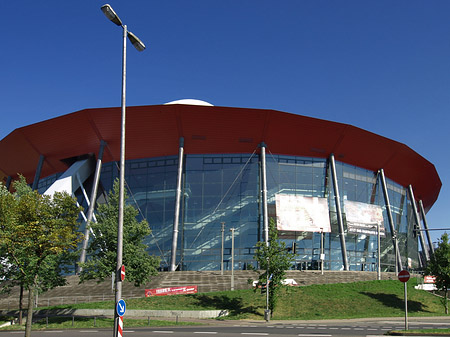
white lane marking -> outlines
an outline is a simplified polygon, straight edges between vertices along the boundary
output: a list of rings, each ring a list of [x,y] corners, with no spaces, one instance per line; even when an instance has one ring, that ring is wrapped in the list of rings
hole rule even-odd
[[[270,334],[266,333],[240,333],[243,335],[257,335],[266,336]]]
[[[172,331],[155,331],[157,330],[151,332],[158,333],[168,333],[169,334],[174,332]]]
[[[207,332],[194,332],[194,334],[217,334],[217,332],[209,332],[205,331]]]

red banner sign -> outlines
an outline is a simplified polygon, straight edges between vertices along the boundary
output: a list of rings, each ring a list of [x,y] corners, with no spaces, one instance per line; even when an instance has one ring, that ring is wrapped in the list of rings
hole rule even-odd
[[[145,297],[158,296],[172,295],[185,294],[190,294],[197,293],[198,289],[197,290],[197,286],[184,286],[180,287],[173,287],[163,288],[149,289],[145,289]]]
[[[424,283],[434,284],[436,280],[436,277],[434,276],[426,275],[428,276],[424,276]]]

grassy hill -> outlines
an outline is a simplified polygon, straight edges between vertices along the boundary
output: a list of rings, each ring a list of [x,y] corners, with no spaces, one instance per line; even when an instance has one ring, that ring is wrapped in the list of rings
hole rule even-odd
[[[369,281],[350,283],[304,286],[306,287],[290,287],[283,292],[277,306],[272,319],[331,319],[377,317],[392,317],[404,315],[404,284],[396,280],[384,280],[382,281]],[[127,309],[146,310],[197,310],[228,309],[230,313],[228,319],[263,319],[265,306],[265,294],[251,290],[229,291],[205,293],[190,295],[182,295],[127,299]],[[441,299],[425,291],[413,289],[417,282],[413,279],[408,282],[408,315],[413,316],[422,316],[445,315]],[[88,308],[109,309],[114,308],[114,302],[81,303],[75,305],[52,307],[53,308]]]

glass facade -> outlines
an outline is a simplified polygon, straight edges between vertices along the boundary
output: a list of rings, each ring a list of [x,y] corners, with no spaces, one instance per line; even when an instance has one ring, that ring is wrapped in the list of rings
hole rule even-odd
[[[235,269],[246,269],[249,265],[257,267],[253,257],[256,242],[263,240],[263,212],[261,200],[261,157],[257,154],[228,154],[184,155],[177,250],[177,269],[182,270],[221,270],[222,225],[224,241],[224,270],[231,270],[231,228],[235,228]],[[175,206],[178,156],[130,160],[126,162],[126,186],[129,198],[128,202],[139,208],[140,216],[148,221],[152,232],[146,240],[148,252],[161,258],[161,270],[167,270],[170,264]],[[340,270],[344,268],[337,217],[331,170],[327,159],[286,156],[267,154],[266,159],[267,193],[269,216],[275,216],[275,197],[278,193],[327,198],[332,232],[323,234],[324,270]],[[392,237],[380,181],[374,172],[336,161],[336,170],[342,210],[348,265],[350,270],[377,271],[377,235],[347,233],[345,209],[343,205],[346,200],[378,205],[383,209],[385,236],[381,238],[381,271],[395,271],[396,261]],[[413,232],[413,210],[405,188],[386,178],[393,219],[403,266],[419,268],[418,241]],[[321,250],[321,233],[305,232],[280,232],[280,239],[285,241],[287,247],[295,247],[297,256],[293,269],[318,269]],[[118,178],[118,163],[112,162],[102,165],[99,202],[104,202],[106,193],[112,188],[114,179]],[[57,174],[40,180],[39,190],[42,194],[61,174]],[[87,210],[84,192],[76,191],[81,205]],[[88,180],[84,190],[90,191],[92,182]],[[84,223],[79,229],[84,232]]]
[[[184,158],[177,252],[177,264],[179,270],[219,270],[221,265],[222,237],[222,226],[224,226],[224,269],[231,269],[231,228],[235,228],[235,269],[245,269],[250,265],[258,267],[253,259],[255,243],[263,239],[263,225],[261,199],[260,158],[258,154],[224,154],[192,155],[187,154]],[[170,265],[175,205],[178,156],[131,160],[126,162],[126,180],[130,203],[134,203],[139,209],[142,217],[146,218],[153,233],[147,238],[148,252],[161,257],[161,269],[166,270]],[[343,261],[330,168],[326,159],[285,156],[268,154],[266,158],[267,191],[269,215],[274,215],[275,195],[279,193],[328,198],[332,232],[324,234],[324,270],[343,270]],[[341,203],[347,200],[382,206],[386,236],[381,238],[381,271],[395,271],[395,258],[392,236],[385,208],[385,203],[380,183],[374,172],[336,161],[336,170]],[[388,179],[387,185],[403,266],[418,268],[418,244],[413,232],[413,221],[411,205],[405,188]],[[377,262],[377,235],[347,233],[344,209],[342,204],[343,217],[349,269],[375,271]],[[295,242],[297,257],[293,269],[318,269],[321,245],[321,234],[309,232],[284,232],[279,236],[291,248]],[[106,192],[111,189],[113,181],[118,175],[116,163],[107,163],[102,166],[101,183]]]

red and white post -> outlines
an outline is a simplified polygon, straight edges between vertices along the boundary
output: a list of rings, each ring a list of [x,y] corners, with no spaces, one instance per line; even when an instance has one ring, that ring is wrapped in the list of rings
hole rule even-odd
[[[119,316],[118,321],[118,337],[123,337],[123,316]]]

